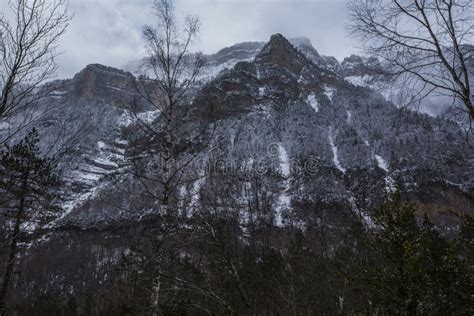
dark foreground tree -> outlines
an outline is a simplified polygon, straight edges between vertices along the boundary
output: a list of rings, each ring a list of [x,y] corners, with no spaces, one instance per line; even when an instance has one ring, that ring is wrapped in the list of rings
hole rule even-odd
[[[470,0],[351,0],[349,6],[351,22],[351,28],[354,34],[359,37],[367,52],[384,60],[390,72],[397,76],[404,76],[402,80],[414,93],[413,97],[419,99],[436,92],[451,97],[456,103],[460,104],[470,119],[474,119],[474,96],[471,88],[472,74],[469,68],[468,64],[474,53],[474,49],[472,40],[474,19],[474,3]]]
[[[58,198],[59,180],[54,171],[54,166],[52,160],[48,158],[42,158],[37,145],[39,140],[37,132],[33,129],[23,140],[3,153],[0,163],[0,215],[6,230],[6,239],[5,252],[7,256],[0,291],[0,315],[4,315],[6,311],[6,304],[18,253],[20,249],[19,245],[27,233],[33,231],[50,222],[57,217],[59,210],[57,204]]]
[[[374,218],[375,228],[365,231],[359,227],[355,238],[357,251],[348,255],[346,276],[350,280],[355,294],[358,298],[351,310],[366,313],[414,315],[450,315],[454,314],[471,315],[473,303],[472,269],[467,262],[467,252],[460,253],[456,250],[461,244],[466,247],[471,241],[463,241],[462,233],[459,238],[451,239],[442,236],[429,221],[427,217],[421,218],[416,217],[417,208],[413,205],[402,201],[400,193],[396,192],[376,214]]]

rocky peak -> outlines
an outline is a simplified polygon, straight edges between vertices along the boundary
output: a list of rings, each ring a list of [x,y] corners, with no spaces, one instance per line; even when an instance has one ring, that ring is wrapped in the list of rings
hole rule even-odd
[[[256,63],[265,64],[271,64],[285,68],[291,72],[296,74],[300,73],[303,67],[307,64],[307,60],[282,34],[276,34],[272,35],[269,41],[263,48],[259,54],[255,58]]]

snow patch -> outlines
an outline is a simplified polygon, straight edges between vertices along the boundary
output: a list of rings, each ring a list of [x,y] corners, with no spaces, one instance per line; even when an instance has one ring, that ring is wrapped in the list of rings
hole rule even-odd
[[[331,131],[330,130],[328,137],[329,143],[331,147],[333,155],[333,162],[337,169],[344,173],[346,172],[346,170],[341,164],[338,155],[338,149],[335,144],[334,141],[334,139]]]
[[[227,69],[232,69],[237,63],[242,61],[246,62],[250,62],[253,61],[254,57],[249,57],[251,58],[243,59],[244,60],[238,59],[232,59],[218,65],[211,65],[206,67],[199,74],[197,79],[200,80],[207,81],[212,79],[216,77],[222,72]]]
[[[333,100],[334,92],[335,94],[335,89],[332,87],[326,86],[324,92],[324,93],[328,98],[331,102]]]
[[[395,192],[396,188],[395,182],[393,178],[389,175],[387,174],[385,178],[384,177],[385,187],[385,191],[390,194],[394,192]],[[376,154],[375,157],[378,167],[382,169],[387,173],[389,173],[389,165],[385,159],[379,155]]]
[[[76,174],[80,179],[85,180],[90,182],[94,182],[100,180],[100,179],[102,176],[102,175],[95,173],[86,172],[82,171],[77,171]]]
[[[194,180],[193,186],[191,190],[191,196],[192,194],[191,201],[191,207],[195,208],[198,203],[200,195],[201,188],[203,187],[206,181],[206,179],[204,175],[203,174],[200,178],[195,181]]]
[[[6,122],[0,122],[0,130],[9,129],[11,126],[11,124]]]
[[[64,91],[54,90],[55,91],[51,91],[49,95],[54,96],[61,96],[66,94],[67,92],[68,91]]]
[[[279,144],[278,146],[278,150],[280,165],[280,169],[283,176],[288,177],[290,174],[290,164],[288,155],[286,150],[283,146]]]
[[[110,89],[116,91],[127,94],[132,95],[138,95],[137,93],[129,92],[131,91],[121,88],[110,85],[104,85],[105,87]]]
[[[260,69],[257,65],[256,70],[256,75],[257,79],[260,79],[261,78],[261,74]]]
[[[128,111],[124,111],[120,117],[119,116],[118,122],[117,122],[120,127],[127,127],[131,125],[134,121],[130,112]]]
[[[151,123],[159,117],[162,111],[156,110],[153,111],[148,111],[140,113],[137,114],[137,118],[141,121],[146,124],[150,124]]]
[[[93,160],[93,161],[100,165],[116,168],[118,168],[119,167],[117,163],[108,158],[100,157],[98,157]]]
[[[151,124],[152,122],[158,118],[162,111],[156,110],[149,111],[138,113],[135,115],[129,111],[127,110],[119,117],[118,121],[118,125],[121,127],[127,127],[138,121],[140,121],[145,124]]]
[[[389,172],[389,169],[388,164],[381,156],[376,154],[375,157],[376,160],[379,167],[380,168],[384,170],[385,172]]]
[[[64,212],[55,222],[60,220],[64,218],[74,209],[79,206],[83,204],[87,201],[93,198],[102,187],[103,186],[97,186],[92,188],[88,191],[83,193],[72,196],[71,199],[63,204],[63,208]],[[54,223],[51,224],[54,226]]]
[[[68,91],[64,91],[54,90],[55,91],[51,91],[48,96],[52,98],[57,99],[62,98],[67,92]]]
[[[291,203],[291,198],[288,193],[290,186],[290,173],[291,171],[289,157],[287,152],[285,148],[280,144],[278,146],[278,152],[280,167],[280,171],[281,175],[285,178],[283,182],[283,186],[281,194],[279,195],[276,210],[276,225],[282,226],[283,224],[282,212],[290,207]]]
[[[104,142],[100,141],[97,142],[97,147],[100,149],[104,149],[106,148],[106,144]]]
[[[308,96],[307,101],[311,107],[316,111],[314,112],[319,112],[319,103],[317,99],[316,100],[316,95],[313,93],[312,93]]]
[[[116,144],[119,145],[124,146],[129,145],[129,142],[128,141],[123,139],[117,138],[115,141]]]
[[[367,83],[371,78],[371,76],[367,75],[363,75],[365,76],[349,76],[344,79],[353,85],[360,87],[369,87],[371,86]]]

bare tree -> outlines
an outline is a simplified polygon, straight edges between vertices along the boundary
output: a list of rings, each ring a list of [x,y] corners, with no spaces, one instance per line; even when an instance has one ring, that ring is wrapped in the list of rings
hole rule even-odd
[[[67,11],[68,0],[9,0],[9,6],[12,12],[8,16],[4,15],[0,17],[0,86],[1,90],[0,99],[0,122],[4,122],[5,120],[22,112],[27,108],[34,108],[38,101],[49,93],[46,89],[40,87],[45,81],[52,78],[56,72],[57,66],[55,60],[59,38],[64,34],[71,18]]]
[[[474,49],[472,45],[474,22],[474,4],[469,0],[351,0],[349,6],[351,23],[350,27],[352,32],[360,39],[366,51],[384,60],[392,73],[396,77],[402,76],[403,82],[412,84],[417,98],[423,98],[434,93],[452,97],[455,104],[459,104],[471,121],[474,117],[474,98],[470,84],[469,59],[473,57]]]
[[[144,26],[144,35],[146,42],[146,55],[137,75],[136,90],[138,96],[129,109],[133,113],[146,140],[141,143],[146,148],[139,148],[131,169],[133,174],[140,184],[140,196],[146,196],[146,200],[151,201],[149,207],[163,221],[162,225],[173,225],[173,221],[179,224],[175,219],[177,215],[177,189],[186,181],[191,181],[189,167],[206,146],[211,137],[209,126],[201,124],[191,118],[193,114],[192,98],[196,88],[199,74],[204,62],[200,54],[190,52],[199,32],[200,22],[196,16],[187,16],[182,26],[174,14],[173,0],[154,0],[154,10],[157,26]],[[158,259],[154,264],[157,272],[152,281],[150,300],[150,309],[155,316],[158,312],[160,301],[161,284],[160,277],[167,272],[160,269],[161,263]],[[150,110],[155,113],[157,118],[148,120],[143,115],[143,110]],[[171,237],[166,235],[154,237],[161,244]],[[155,253],[156,258],[161,257]]]
[[[186,17],[183,30],[179,29],[173,10],[173,2],[169,0],[156,0],[154,4],[154,11],[158,23],[157,27],[145,26],[144,35],[146,42],[146,56],[136,83],[139,97],[138,103],[159,113],[160,118],[158,122],[148,122],[140,116],[135,106],[132,110],[144,132],[152,137],[162,141],[154,169],[157,184],[161,187],[159,199],[161,203],[161,213],[167,213],[170,203],[170,197],[182,176],[183,172],[195,156],[191,154],[185,162],[177,164],[176,149],[180,141],[192,142],[193,138],[198,139],[200,134],[195,134],[193,130],[183,128],[190,115],[189,107],[192,96],[191,92],[196,83],[198,75],[203,65],[203,60],[199,54],[190,53],[191,46],[198,35],[200,22],[198,18],[194,16]]]

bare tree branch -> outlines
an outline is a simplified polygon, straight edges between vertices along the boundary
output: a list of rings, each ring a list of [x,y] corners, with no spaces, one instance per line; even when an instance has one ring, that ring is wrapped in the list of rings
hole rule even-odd
[[[59,38],[65,33],[71,18],[67,11],[68,0],[9,0],[9,5],[14,17],[10,20],[4,16],[0,16],[0,122],[4,122],[10,118],[29,109],[34,109],[40,100],[49,94],[49,90],[39,87],[55,75],[57,68],[55,60],[58,54],[57,50]]]
[[[441,91],[457,99],[464,108],[470,120],[474,119],[474,98],[470,84],[470,75],[466,60],[470,56],[472,47],[474,16],[474,7],[472,1],[464,0],[351,0],[349,7],[351,23],[350,27],[353,34],[360,38],[364,48],[368,53],[373,54],[385,61],[391,72],[396,76],[404,75],[415,78],[412,89],[416,94],[426,96]]]

